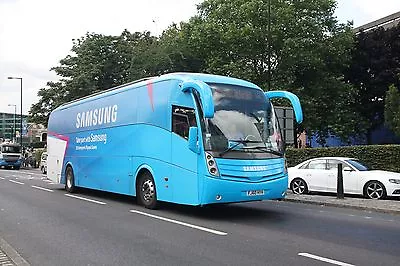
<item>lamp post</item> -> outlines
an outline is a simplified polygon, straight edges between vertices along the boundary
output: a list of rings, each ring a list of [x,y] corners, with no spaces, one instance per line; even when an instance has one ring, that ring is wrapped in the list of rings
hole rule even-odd
[[[22,115],[23,117],[22,110],[22,78],[20,77],[8,77],[8,79],[16,79],[20,80],[20,88],[21,92],[20,105],[21,109],[20,126],[20,145],[22,150]]]
[[[12,132],[12,137],[14,143],[15,140],[16,124],[16,105],[14,104],[8,104],[8,106],[14,106],[14,126]]]

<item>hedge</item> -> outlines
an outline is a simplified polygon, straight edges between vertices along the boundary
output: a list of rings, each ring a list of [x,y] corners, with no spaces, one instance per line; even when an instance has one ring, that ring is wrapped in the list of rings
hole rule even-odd
[[[286,156],[289,167],[294,166],[308,159],[319,157],[349,157],[358,159],[373,169],[400,172],[400,145],[368,145],[364,146],[351,146],[339,147],[317,148],[310,148],[300,149],[288,148],[286,151]]]

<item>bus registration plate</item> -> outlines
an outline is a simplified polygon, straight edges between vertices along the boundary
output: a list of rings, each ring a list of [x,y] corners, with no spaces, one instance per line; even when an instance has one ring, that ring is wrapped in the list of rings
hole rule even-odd
[[[263,190],[249,190],[251,191],[247,191],[247,196],[255,196],[264,195],[265,193],[265,191]]]

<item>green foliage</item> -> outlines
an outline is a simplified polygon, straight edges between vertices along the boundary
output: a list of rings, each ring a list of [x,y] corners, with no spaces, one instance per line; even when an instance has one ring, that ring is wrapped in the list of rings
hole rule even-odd
[[[50,112],[62,104],[81,97],[125,83],[135,78],[150,74],[145,72],[147,66],[138,62],[149,61],[148,55],[142,52],[152,48],[156,38],[150,36],[149,32],[139,33],[131,33],[126,30],[119,36],[106,36],[101,34],[89,33],[78,39],[73,40],[73,45],[71,50],[71,54],[60,60],[60,65],[52,68],[61,78],[58,82],[48,82],[47,87],[40,89],[37,95],[40,97],[39,102],[33,105],[30,110],[30,121],[47,125]]]
[[[385,124],[398,136],[400,136],[400,93],[398,89],[393,85],[391,85],[388,90],[386,94],[385,101],[385,107],[384,111],[385,119]]]
[[[344,82],[342,73],[348,66],[353,45],[353,36],[350,25],[339,24],[334,15],[336,2],[331,0],[296,1],[258,0],[206,0],[199,7],[199,15],[189,22],[191,29],[189,39],[194,40],[198,47],[192,47],[196,54],[204,56],[205,65],[203,71],[242,78],[253,82],[268,91],[269,82],[272,89],[285,89],[296,93],[301,101],[305,118],[303,126],[311,132],[320,132],[321,140],[331,132],[344,138],[359,132],[363,132],[363,122],[353,108],[356,92],[352,86]]]
[[[400,24],[396,26],[385,30],[381,27],[367,32],[360,32],[356,37],[356,46],[352,53],[352,60],[350,65],[345,74],[346,78],[358,91],[354,108],[364,121],[367,121],[368,138],[372,130],[380,126],[384,123],[384,101],[387,88],[393,83],[398,89],[400,86],[399,72],[400,74]],[[367,142],[370,143],[370,137]]]
[[[400,172],[400,165],[398,161],[400,157],[400,145],[367,145],[363,146],[334,147],[322,148],[317,148],[295,149],[291,148],[287,149],[286,158],[287,158],[289,167],[297,165],[297,164],[309,159],[319,157],[349,157],[358,159],[374,169]]]
[[[354,107],[357,96],[357,92],[349,83],[345,83],[342,74],[349,64],[354,40],[350,25],[340,24],[334,15],[336,0],[311,0],[307,1],[287,0],[206,0],[199,5],[198,14],[185,23],[173,24],[165,30],[160,38],[151,36],[149,32],[131,33],[126,30],[119,36],[106,36],[101,34],[89,33],[73,42],[71,54],[60,60],[60,65],[52,68],[61,78],[59,82],[49,82],[47,87],[39,91],[39,102],[32,106],[30,112],[32,122],[42,123],[46,125],[50,112],[63,103],[133,80],[166,73],[183,71],[212,73],[242,78],[253,82],[265,90],[272,89],[284,89],[296,93],[301,100],[305,119],[299,129],[307,128],[309,134],[318,132],[322,143],[327,135],[332,133],[343,138],[356,133],[362,133],[366,125]]]

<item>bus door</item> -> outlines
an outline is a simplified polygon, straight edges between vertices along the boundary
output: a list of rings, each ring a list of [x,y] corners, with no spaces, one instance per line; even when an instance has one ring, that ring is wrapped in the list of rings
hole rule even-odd
[[[173,199],[175,202],[189,204],[194,204],[198,203],[198,178],[197,174],[198,164],[198,154],[191,151],[188,146],[189,127],[197,127],[195,109],[193,108],[176,105],[172,105],[172,123],[171,146],[171,181],[173,188]]]

